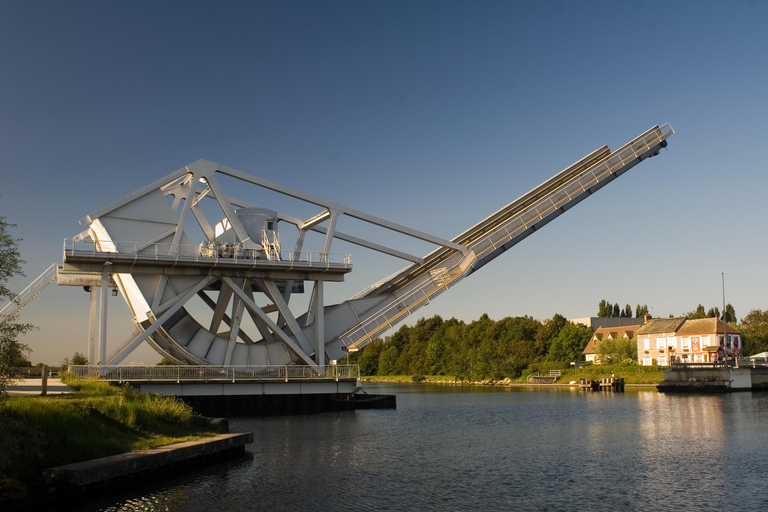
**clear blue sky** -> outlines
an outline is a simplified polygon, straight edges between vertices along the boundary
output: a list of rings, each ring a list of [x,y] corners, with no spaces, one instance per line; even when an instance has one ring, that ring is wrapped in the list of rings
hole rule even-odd
[[[765,235],[768,146],[768,2],[596,2],[538,1],[429,2],[289,1],[251,2],[136,1],[128,2],[3,0],[0,11],[0,214],[15,224],[29,279],[60,258],[62,240],[80,232],[79,218],[188,163],[204,158],[440,236],[452,237],[605,143],[614,149],[655,124],[670,122],[676,131],[663,155],[645,162],[418,312],[473,320],[485,311],[494,319],[515,315],[584,317],[595,314],[599,300],[648,305],[656,316],[679,315],[703,303],[707,308],[721,305],[721,272],[725,273],[727,298],[741,318],[753,308],[768,309],[768,246]],[[56,362],[86,348],[88,295],[75,287],[47,290],[20,317],[41,327],[27,337],[33,361]],[[117,299],[110,301],[110,345],[130,330],[128,309]],[[345,297],[382,276],[356,256],[357,272]]]

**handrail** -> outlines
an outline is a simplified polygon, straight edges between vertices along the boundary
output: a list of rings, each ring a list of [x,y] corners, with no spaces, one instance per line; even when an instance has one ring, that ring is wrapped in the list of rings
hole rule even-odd
[[[205,242],[196,245],[190,244],[173,245],[169,243],[156,243],[148,244],[141,242],[111,241],[98,243],[88,240],[78,240],[67,238],[64,242],[64,258],[80,256],[103,256],[113,259],[125,257],[138,261],[160,261],[214,263],[226,262],[252,265],[256,263],[260,264],[281,266],[298,264],[313,267],[326,267],[330,265],[348,267],[352,267],[352,257],[350,253],[331,253],[307,251],[297,255],[294,251],[289,251],[286,258],[275,252],[270,259],[256,249],[245,249],[239,244],[232,244]]]
[[[56,279],[58,264],[53,262],[49,267],[18,294],[0,310],[0,325],[12,318],[27,304],[33,300],[43,289]]]
[[[558,189],[553,190],[551,194],[530,205],[518,214],[511,217],[496,229],[468,246],[472,249],[466,253],[459,262],[447,271],[435,276],[431,276],[415,288],[394,302],[375,313],[366,320],[339,336],[345,347],[358,348],[393,323],[436,295],[446,289],[465,274],[479,258],[522,233],[528,230],[530,225],[538,223],[610,175],[615,173],[629,162],[639,157],[638,152],[648,151],[655,145],[662,142],[674,132],[667,122],[661,127],[655,127],[634,139],[611,154],[596,166],[602,169],[588,168],[579,176],[566,182]],[[512,223],[520,223],[510,231]]]
[[[122,382],[127,381],[168,381],[177,382],[224,381],[230,382],[259,380],[260,381],[334,381],[360,378],[359,365],[335,365],[321,366],[316,369],[310,366],[298,365],[274,366],[261,365],[235,366],[192,365],[130,366],[112,365],[73,365],[68,368],[78,378],[95,377],[99,379]]]

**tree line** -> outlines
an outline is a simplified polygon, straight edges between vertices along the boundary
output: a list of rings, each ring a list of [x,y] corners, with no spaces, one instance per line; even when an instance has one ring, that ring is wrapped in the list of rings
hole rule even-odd
[[[484,314],[478,319],[469,323],[452,318],[445,320],[438,315],[419,319],[414,326],[403,325],[394,333],[384,339],[375,339],[359,352],[351,355],[349,362],[360,365],[361,375],[444,375],[473,381],[519,377],[525,369],[548,363],[565,363],[584,360],[583,351],[595,331],[585,325],[569,323],[561,314],[556,314],[550,319],[540,321],[528,316],[507,317],[497,321]],[[729,303],[724,316],[714,307],[708,313],[702,305],[684,315],[688,318],[723,317],[742,332],[745,344],[745,356],[768,351],[768,311],[753,310],[737,324],[735,311]],[[637,346],[635,340],[605,339],[596,344],[596,352],[603,361],[616,363],[628,360],[637,361]],[[600,311],[614,310],[615,305],[601,300]],[[645,304],[635,310],[644,316],[649,311]]]
[[[684,316],[688,319],[715,318],[719,318],[725,322],[735,324],[737,321],[735,310],[733,306],[730,303],[726,305],[724,313],[722,315],[718,307],[710,308],[705,312],[705,307],[701,304],[698,305],[696,309],[688,312]]]
[[[438,315],[419,319],[414,326],[403,325],[393,334],[383,339],[376,339],[350,358],[350,362],[359,364],[362,375],[449,375],[468,380],[516,378],[533,363],[578,361],[583,359],[582,352],[594,332],[585,325],[569,323],[562,315],[556,314],[550,319],[540,321],[528,316],[509,317],[496,321],[484,314],[479,319],[468,323],[453,318],[445,320]]]
[[[621,307],[618,302],[616,303],[612,303],[604,299],[599,302],[597,317],[612,317],[633,318],[631,305],[627,303],[623,309]],[[635,310],[634,318],[642,318],[649,313],[648,305],[643,305],[637,304]]]

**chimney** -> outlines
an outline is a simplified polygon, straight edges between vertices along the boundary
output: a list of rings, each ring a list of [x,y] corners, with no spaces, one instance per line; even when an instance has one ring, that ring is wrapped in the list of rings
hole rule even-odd
[[[648,323],[648,321],[652,319],[652,316],[649,314],[645,314],[644,317],[644,323]]]

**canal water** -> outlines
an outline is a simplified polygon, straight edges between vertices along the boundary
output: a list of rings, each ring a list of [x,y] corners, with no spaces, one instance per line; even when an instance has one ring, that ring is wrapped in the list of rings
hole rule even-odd
[[[85,505],[82,510],[135,511],[254,511],[519,510],[756,511],[768,510],[768,393],[737,393],[718,395],[665,395],[652,390],[632,390],[622,393],[552,389],[498,388],[368,384],[368,393],[397,393],[398,409],[339,412],[312,415],[232,419],[231,427],[255,432],[249,456]]]

